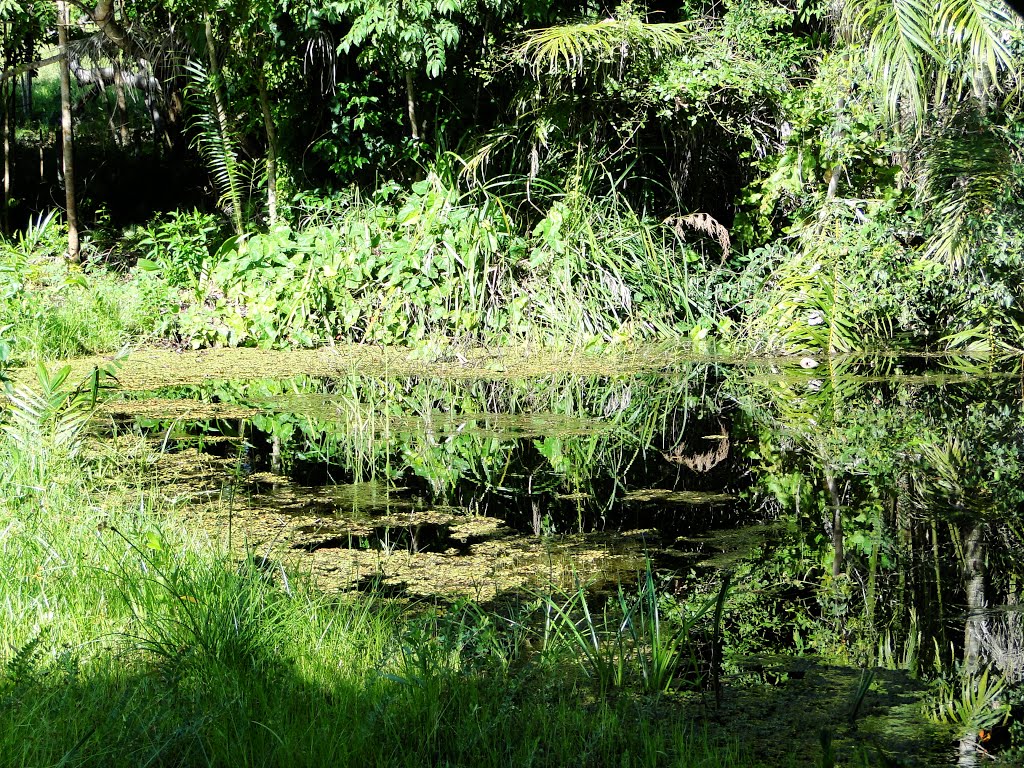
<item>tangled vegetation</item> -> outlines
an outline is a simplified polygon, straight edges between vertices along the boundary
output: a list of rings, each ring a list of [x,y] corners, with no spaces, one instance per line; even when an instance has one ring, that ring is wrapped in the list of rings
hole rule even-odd
[[[1020,24],[998,1],[847,5],[834,13],[817,1],[793,7],[756,0],[657,9],[630,1],[617,6],[453,0],[357,0],[324,4],[217,2],[204,5],[156,0],[119,13],[109,1],[66,25],[50,3],[12,3],[2,45],[5,136],[4,337],[19,357],[108,349],[141,333],[196,347],[213,345],[314,346],[334,340],[427,346],[445,341],[587,346],[669,337],[757,352],[832,353],[866,348],[997,349],[1020,347],[1021,260],[1019,188]],[[57,73],[62,57],[71,68],[78,183],[71,196],[82,221],[81,271],[61,272],[69,219],[51,212],[63,177],[51,174],[56,155]],[[68,27],[67,56],[51,55],[55,29]]]

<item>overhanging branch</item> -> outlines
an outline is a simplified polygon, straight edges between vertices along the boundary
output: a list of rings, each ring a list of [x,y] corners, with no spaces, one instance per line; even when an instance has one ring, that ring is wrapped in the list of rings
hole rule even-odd
[[[52,64],[59,62],[63,57],[64,53],[58,53],[52,56],[32,62],[28,62],[13,66],[6,69],[0,74],[0,84],[1,84],[12,78],[17,77],[27,72],[36,71]]]

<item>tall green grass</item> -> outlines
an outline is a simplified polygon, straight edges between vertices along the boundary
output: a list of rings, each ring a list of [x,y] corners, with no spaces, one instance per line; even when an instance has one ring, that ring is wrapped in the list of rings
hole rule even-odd
[[[55,215],[51,214],[34,222],[22,233],[11,239],[0,238],[0,340],[4,341],[10,360],[24,362],[115,350],[128,341],[155,330],[173,298],[171,291],[143,275],[132,280],[100,267],[87,265],[83,268],[68,264],[64,257],[66,238],[64,227]]]
[[[571,643],[554,655],[536,651],[534,630],[522,616],[496,613],[470,603],[459,606],[400,606],[367,593],[338,598],[315,593],[297,576],[255,554],[238,563],[217,543],[183,529],[142,480],[123,469],[131,463],[97,445],[77,454],[52,426],[81,406],[72,397],[36,414],[37,439],[20,443],[9,431],[0,436],[0,479],[7,491],[0,500],[0,761],[5,766],[60,766],[583,765],[751,766],[734,741],[713,738],[677,708],[631,687],[614,696],[599,695],[580,672]],[[36,450],[46,450],[46,464],[29,460]]]

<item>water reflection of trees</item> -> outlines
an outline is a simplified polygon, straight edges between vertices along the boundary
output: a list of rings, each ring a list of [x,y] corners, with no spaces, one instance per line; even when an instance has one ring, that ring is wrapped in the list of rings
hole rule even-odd
[[[569,374],[524,380],[457,380],[348,376],[330,380],[301,378],[282,381],[216,382],[204,387],[176,388],[161,395],[237,404],[257,409],[260,413],[244,425],[194,424],[192,431],[243,429],[250,453],[245,461],[315,483],[376,481],[421,492],[435,501],[508,517],[525,516],[534,528],[561,531],[615,524],[624,494],[639,488],[706,489],[727,483],[730,419],[717,398],[720,369],[695,363],[665,374],[594,378]],[[154,432],[168,427],[160,421],[148,425]]]
[[[835,362],[812,371],[779,375],[757,368],[733,370],[728,390],[751,416],[759,434],[751,452],[756,462],[758,493],[794,519],[802,550],[799,567],[812,569],[820,614],[812,641],[821,649],[860,663],[903,666],[913,671],[935,667],[974,673],[991,664],[1017,682],[1024,670],[1019,621],[1020,569],[1012,554],[1020,547],[1020,507],[1024,494],[1024,426],[1017,368],[997,376],[959,361],[945,361],[939,374],[915,374],[906,362],[889,361]],[[775,555],[792,559],[792,551],[780,546]]]
[[[638,489],[737,490],[754,481],[748,506],[758,517],[779,519],[782,529],[758,544],[738,575],[733,607],[748,607],[747,628],[733,627],[735,646],[751,650],[810,648],[857,662],[921,670],[959,665],[968,672],[992,663],[1014,681],[1024,676],[1019,613],[1020,569],[1012,557],[1021,540],[1020,504],[1024,493],[1024,430],[1017,368],[998,375],[955,362],[836,361],[809,371],[760,365],[736,367],[692,363],[665,374],[597,379],[566,374],[523,381],[353,377],[224,383],[169,394],[250,406],[261,411],[244,429],[254,464],[334,483],[371,480],[413,489],[437,501],[498,515],[539,531],[623,524],[624,502]],[[672,509],[654,495],[640,505],[667,526]]]

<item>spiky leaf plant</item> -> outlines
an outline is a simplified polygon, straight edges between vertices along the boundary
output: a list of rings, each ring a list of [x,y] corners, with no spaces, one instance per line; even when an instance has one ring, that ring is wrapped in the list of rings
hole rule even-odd
[[[538,79],[543,74],[580,74],[602,64],[612,62],[624,63],[642,53],[656,58],[667,51],[678,48],[688,41],[694,24],[690,22],[652,24],[643,22],[633,14],[621,14],[621,18],[609,18],[594,22],[562,25],[531,31],[516,53],[518,57]]]

